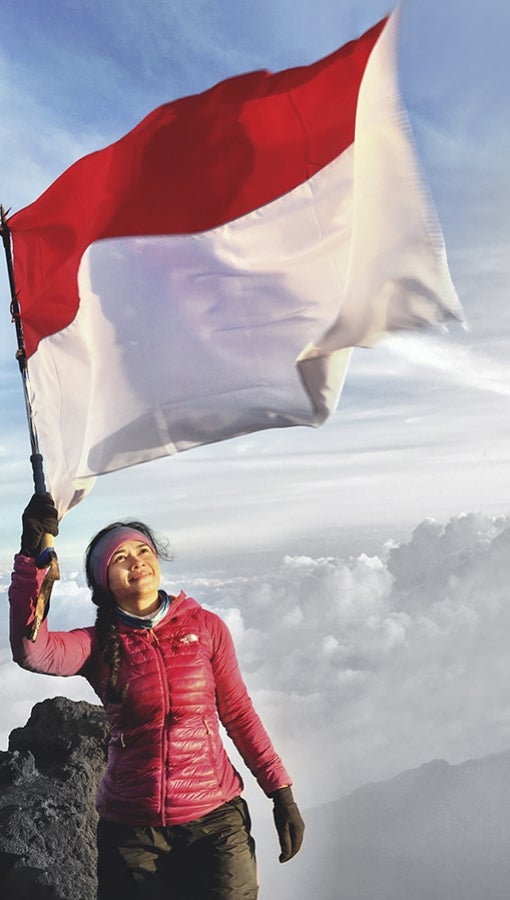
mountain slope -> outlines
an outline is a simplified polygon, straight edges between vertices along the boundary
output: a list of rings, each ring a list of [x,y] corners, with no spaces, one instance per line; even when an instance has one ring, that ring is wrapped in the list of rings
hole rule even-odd
[[[306,842],[300,855],[286,866],[277,867],[272,862],[274,850],[266,845],[267,835],[259,836],[259,852],[263,862],[261,900],[304,900],[312,897],[316,900],[509,900],[510,890],[510,752],[452,766],[444,761],[434,761],[382,783],[367,785],[341,800],[306,812]]]

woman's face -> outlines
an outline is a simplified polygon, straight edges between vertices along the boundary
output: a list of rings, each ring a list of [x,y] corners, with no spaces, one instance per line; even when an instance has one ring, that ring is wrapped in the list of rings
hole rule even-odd
[[[117,548],[112,557],[108,566],[108,585],[120,606],[127,611],[136,614],[148,614],[156,608],[159,602],[158,593],[160,582],[160,568],[158,559],[151,546],[136,539],[131,539],[126,541]]]

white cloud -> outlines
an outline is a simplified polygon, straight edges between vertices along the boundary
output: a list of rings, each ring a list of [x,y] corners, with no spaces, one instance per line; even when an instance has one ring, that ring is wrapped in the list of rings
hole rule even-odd
[[[463,387],[506,397],[510,397],[510,376],[505,359],[498,360],[489,354],[472,346],[455,344],[446,340],[441,341],[423,336],[419,338],[413,335],[407,335],[405,340],[394,340],[390,345],[397,358],[413,367],[418,367],[421,371],[421,377],[430,371],[438,373],[441,377],[443,387],[449,382]]]
[[[429,519],[419,524],[406,542],[387,541],[379,554],[338,557],[283,556],[278,564],[265,570],[253,560],[241,576],[221,575],[221,560],[211,578],[206,569],[182,580],[186,590],[223,617],[231,629],[249,689],[269,731],[294,776],[302,803],[311,804],[337,797],[361,783],[384,778],[439,756],[454,762],[510,747],[509,656],[510,605],[507,598],[510,575],[510,518],[471,514],[453,518],[445,524]],[[9,730],[25,721],[32,703],[48,694],[65,693],[75,698],[95,699],[81,679],[51,679],[23,672],[10,663],[5,638],[0,651],[2,690],[12,699],[3,718],[4,741]],[[81,577],[66,579],[56,587],[52,613],[52,627],[71,627],[92,622],[94,611]],[[4,590],[9,576],[3,573]]]

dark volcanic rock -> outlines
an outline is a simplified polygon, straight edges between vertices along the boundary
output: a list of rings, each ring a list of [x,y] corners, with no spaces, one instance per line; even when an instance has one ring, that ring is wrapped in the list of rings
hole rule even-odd
[[[0,896],[5,900],[91,900],[96,897],[95,794],[105,764],[107,740],[107,723],[102,707],[59,697],[36,704],[25,727],[16,729],[10,734],[9,751],[0,752]]]

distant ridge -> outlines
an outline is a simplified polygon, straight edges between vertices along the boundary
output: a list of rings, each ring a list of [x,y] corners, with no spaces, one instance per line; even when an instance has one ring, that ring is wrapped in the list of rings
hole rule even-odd
[[[264,878],[269,888],[261,890],[261,900],[270,900],[271,895],[279,900],[446,900],[510,900],[510,751],[452,766],[443,760],[436,760],[384,782],[365,785],[346,797],[305,812],[307,828],[304,847],[300,855],[280,872],[270,864]],[[259,847],[266,857],[265,836],[260,836]]]

